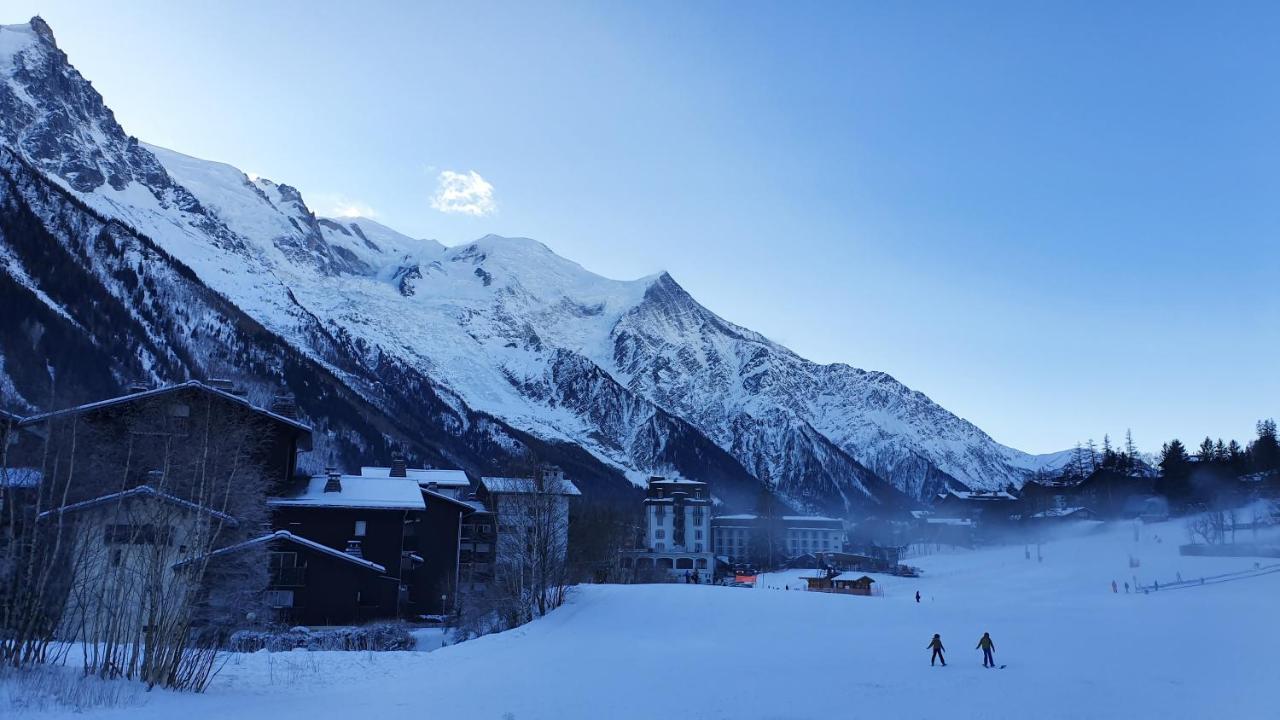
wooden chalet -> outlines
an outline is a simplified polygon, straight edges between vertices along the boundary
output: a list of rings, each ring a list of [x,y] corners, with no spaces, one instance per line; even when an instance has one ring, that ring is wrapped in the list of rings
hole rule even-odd
[[[200,558],[195,558],[177,565],[179,571],[188,563],[206,562],[206,577],[219,578],[225,562],[237,554],[255,549],[265,549],[268,567],[268,584],[263,601],[273,614],[272,620],[283,624],[318,626],[356,624],[387,617],[389,609],[395,609],[400,581],[389,574],[385,566],[283,530],[277,531],[220,549]]]
[[[834,573],[827,572],[817,576],[803,578],[807,585],[806,589],[810,591],[863,596],[870,596],[874,593],[872,587],[875,582],[874,578],[854,572]]]

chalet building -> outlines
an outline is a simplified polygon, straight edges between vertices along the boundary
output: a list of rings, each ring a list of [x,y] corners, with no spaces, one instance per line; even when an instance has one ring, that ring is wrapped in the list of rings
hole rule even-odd
[[[801,578],[806,581],[806,589],[810,591],[861,596],[870,596],[878,593],[873,593],[874,579],[856,572],[828,572],[815,576]]]
[[[644,505],[645,522],[642,548],[623,554],[623,569],[634,569],[641,576],[650,571],[667,571],[676,578],[695,578],[699,582],[712,582],[715,571],[715,555],[712,551],[711,498],[706,483],[679,478],[649,477]]]
[[[214,462],[228,458],[227,448],[235,443],[239,457],[230,458],[274,487],[287,485],[297,471],[297,453],[311,449],[311,427],[278,411],[293,412],[288,397],[276,397],[274,410],[252,404],[245,395],[224,381],[191,381],[161,388],[140,390],[123,396],[23,418],[17,422],[17,428],[43,434],[37,441],[25,439],[10,451],[9,464],[77,469],[74,481],[65,476],[45,478],[47,486],[61,497],[64,488],[71,503],[148,483],[152,470],[190,462],[207,447],[218,446],[220,456],[210,458]]]
[[[422,515],[413,520],[422,564],[413,571],[420,590],[417,595],[425,598],[416,609],[419,615],[444,615],[456,609],[460,594],[483,589],[492,577],[493,547],[493,519],[481,503],[471,500],[471,482],[465,471],[454,469],[408,468],[403,454],[395,453],[390,467],[366,466],[361,468],[360,475],[365,478],[403,478],[417,485],[422,493],[425,509]]]
[[[840,519],[820,516],[783,516],[768,518],[753,514],[719,515],[712,519],[715,555],[726,558],[732,563],[762,562],[761,554],[769,543],[774,544],[777,553],[786,559],[809,553],[838,552],[844,550],[845,538],[844,522]]]
[[[966,519],[976,523],[981,522],[991,523],[1007,521],[1010,515],[1015,512],[1018,498],[1006,491],[971,491],[949,490],[938,495],[933,504],[934,518]]]
[[[38,560],[55,569],[51,584],[64,608],[61,634],[66,637],[103,638],[102,632],[131,637],[165,622],[166,613],[188,605],[177,600],[197,591],[209,597],[209,588],[194,588],[172,569],[186,560],[247,539],[254,530],[253,523],[264,515],[263,499],[269,487],[285,485],[297,468],[297,452],[311,448],[311,428],[294,418],[254,404],[227,383],[193,381],[162,388],[137,388],[123,396],[21,418],[6,416],[11,438],[16,426],[18,442],[4,446],[7,466],[40,469],[5,473],[6,508],[2,517],[34,532],[52,533],[59,540],[45,544],[53,555]]]
[[[331,468],[324,474],[312,477],[301,487],[286,495],[270,499],[274,527],[351,556],[372,562],[384,568],[387,576],[396,579],[398,591],[387,604],[367,607],[361,611],[369,617],[409,618],[438,611],[440,594],[422,570],[425,564],[419,534],[423,530],[427,507],[422,491],[417,483],[403,477],[366,477],[362,475],[344,475]]]
[[[1102,517],[1111,518],[1117,517],[1122,513],[1125,503],[1134,495],[1153,495],[1155,489],[1154,478],[1128,475],[1110,470],[1098,470],[1082,481],[1075,487],[1072,499],[1063,505],[1089,508]]]
[[[1084,520],[1097,520],[1097,513],[1086,507],[1077,506],[1075,507],[1056,507],[1034,513],[1024,518],[1030,523],[1060,523]]]
[[[388,616],[388,609],[397,607],[399,580],[388,574],[388,568],[369,560],[296,535],[286,530],[277,531],[219,549],[204,556],[179,563],[175,568],[180,571],[190,564],[205,561],[207,576],[218,577],[227,562],[244,552],[257,548],[266,550],[268,583],[263,602],[272,614],[271,620],[280,624],[317,626],[358,624]]]
[[[61,559],[68,564],[70,579],[58,634],[62,640],[102,641],[113,627],[139,628],[163,623],[195,588],[188,587],[183,575],[174,571],[174,566],[189,559],[239,525],[236,518],[144,485],[64,506],[40,514],[37,521],[46,526],[57,526],[64,536],[67,548]]]

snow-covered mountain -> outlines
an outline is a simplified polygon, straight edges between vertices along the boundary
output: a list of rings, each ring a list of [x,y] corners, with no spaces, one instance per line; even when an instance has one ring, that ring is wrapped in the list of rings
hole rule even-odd
[[[0,27],[0,210],[0,254],[6,291],[33,309],[31,318],[9,316],[0,326],[0,390],[29,408],[47,404],[48,372],[67,365],[53,347],[24,349],[23,338],[51,332],[103,347],[138,337],[139,347],[98,369],[104,383],[124,384],[139,374],[166,381],[218,371],[290,385],[301,399],[322,383],[328,390],[303,407],[318,425],[345,429],[353,413],[380,416],[361,437],[335,441],[346,453],[384,452],[391,442],[410,441],[421,453],[482,471],[531,450],[614,487],[621,476],[636,481],[653,472],[712,480],[716,494],[732,505],[750,505],[762,484],[772,486],[795,505],[843,514],[924,497],[947,485],[989,488],[1021,483],[1032,470],[1058,460],[1018,453],[883,373],[813,363],[706,310],[666,274],[624,282],[595,275],[531,239],[490,236],[455,248],[405,236],[368,219],[318,219],[297,190],[221,164],[146,145],[125,134],[92,86],[72,68],[39,18],[28,24]],[[114,329],[92,321],[90,303],[52,292],[66,263],[94,279],[80,291],[113,298],[130,323]],[[87,231],[114,241],[85,243]],[[250,325],[247,337],[228,337]]]

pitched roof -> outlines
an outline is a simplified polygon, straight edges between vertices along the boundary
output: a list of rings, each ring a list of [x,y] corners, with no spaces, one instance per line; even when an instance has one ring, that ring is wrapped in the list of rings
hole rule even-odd
[[[472,501],[461,500],[442,493],[423,488],[420,491],[424,497],[441,501],[457,506],[465,510],[468,515],[477,511],[476,505],[479,505],[481,511],[483,511],[483,505]]]
[[[366,568],[381,573],[386,573],[385,567],[379,564],[349,554],[297,535],[285,530],[278,530],[270,534],[222,548],[198,557],[182,561],[173,567],[177,568],[204,559],[234,553],[259,544],[275,541],[289,542]]]
[[[309,479],[306,488],[292,496],[268,499],[268,504],[274,507],[304,507],[405,510],[425,510],[426,506],[419,484],[407,478],[386,478],[345,475],[340,476],[341,492],[324,492],[328,479],[326,475],[317,475]]]
[[[465,472],[458,469],[444,469],[428,468],[424,469],[406,468],[406,478],[424,484],[433,482],[441,486],[450,487],[464,487],[470,485],[470,481]],[[376,466],[363,466],[360,472],[361,477],[389,478],[392,468]]]
[[[482,477],[480,482],[488,492],[496,494],[532,494],[540,492],[534,479],[530,478],[496,477]],[[571,496],[580,496],[581,492],[570,480],[560,477],[547,478],[544,484],[543,492],[560,495]]]
[[[234,526],[238,525],[238,520],[227,514],[155,489],[146,485],[71,504],[40,513],[39,518],[43,519],[50,516],[80,511],[119,502],[132,498],[150,498],[176,506],[196,513],[205,514]]]
[[[1032,514],[1030,517],[1043,519],[1068,517],[1082,512],[1090,515],[1094,514],[1092,510],[1084,507],[1066,507],[1064,508],[1052,508]]]
[[[199,381],[193,380],[181,383],[124,395],[95,402],[21,418],[19,426],[28,426],[48,420],[101,409],[184,390],[196,390],[210,393],[222,399],[237,403],[272,420],[289,426],[304,433],[309,443],[312,428],[298,420],[284,416],[253,404],[245,398]]]
[[[843,572],[832,578],[832,581],[854,581],[867,580],[874,583],[874,579],[860,572]]]
[[[995,491],[964,491],[951,489],[946,492],[938,494],[937,499],[939,501],[953,497],[960,500],[971,501],[1012,501],[1018,499],[1006,491],[1001,490]]]

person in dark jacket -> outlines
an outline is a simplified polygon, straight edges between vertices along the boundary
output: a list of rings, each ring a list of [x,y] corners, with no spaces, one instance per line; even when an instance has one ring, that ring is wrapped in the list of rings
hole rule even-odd
[[[922,602],[921,601],[921,595],[919,591],[916,591],[915,596],[915,601],[918,603]]]
[[[984,667],[995,667],[993,656],[994,644],[988,632],[984,632],[984,634],[975,648],[983,650],[983,663]]]
[[[932,649],[931,662],[931,666],[934,666],[935,661],[941,661],[942,666],[946,666],[945,658],[943,654],[945,649],[940,638],[940,634],[935,634],[926,649]]]

